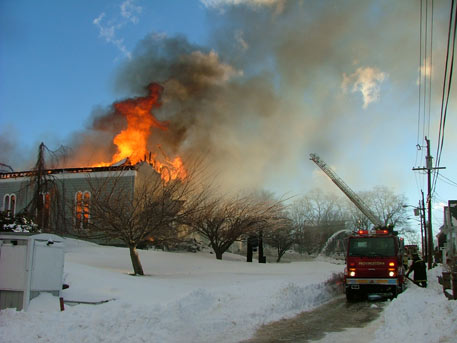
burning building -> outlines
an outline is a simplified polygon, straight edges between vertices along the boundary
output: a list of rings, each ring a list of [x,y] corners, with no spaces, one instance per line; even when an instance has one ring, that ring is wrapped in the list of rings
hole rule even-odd
[[[135,191],[142,177],[152,173],[160,177],[151,164],[145,162],[141,162],[134,165],[126,164],[117,166],[76,168],[50,169],[39,172],[35,170],[31,171],[0,173],[0,209],[12,216],[22,213],[27,213],[36,218],[37,223],[42,230],[61,234],[74,232],[86,229],[91,221],[91,203],[94,192],[107,184],[107,182],[116,183],[116,188],[122,190],[123,194],[130,194],[132,202],[135,197]]]
[[[49,169],[45,167],[44,144],[41,144],[36,165],[32,170],[16,172],[4,169],[0,171],[0,210],[14,217],[17,213],[26,213],[35,219],[40,228],[48,232],[61,233],[70,233],[87,229],[92,219],[92,208],[95,192],[101,193],[118,192],[129,202],[135,202],[145,179],[151,184],[167,184],[174,180],[184,181],[188,176],[180,155],[171,159],[160,145],[154,145],[154,151],[148,148],[148,140],[153,130],[167,131],[168,123],[157,120],[151,111],[159,106],[162,87],[157,84],[151,84],[147,87],[148,95],[113,103],[114,113],[123,118],[125,123],[122,130],[115,135],[112,141],[115,151],[109,161],[100,160],[87,166],[81,166],[73,159],[74,166]],[[98,150],[99,146],[93,146],[92,150]]]

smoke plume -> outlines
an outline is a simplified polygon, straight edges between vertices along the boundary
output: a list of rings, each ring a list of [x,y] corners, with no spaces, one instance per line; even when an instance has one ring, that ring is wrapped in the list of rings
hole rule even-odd
[[[203,155],[212,174],[217,174],[226,189],[253,187],[274,183],[287,188],[289,181],[300,179],[310,152],[319,152],[336,162],[345,149],[363,145],[366,137],[379,137],[393,114],[385,113],[377,106],[386,97],[395,96],[382,87],[388,82],[393,87],[415,87],[417,66],[412,63],[416,58],[416,4],[409,2],[345,1],[251,1],[244,5],[238,1],[220,8],[220,4],[211,9],[209,18],[211,33],[207,46],[192,44],[183,36],[170,37],[152,33],[139,42],[130,59],[122,64],[116,74],[115,90],[132,97],[145,95],[147,86],[154,81],[164,86],[161,107],[154,112],[157,119],[168,123],[168,131],[152,130],[148,145],[152,150],[159,145],[170,157],[179,154],[186,156]],[[113,109],[97,109],[87,130],[74,142],[75,152],[79,159],[84,157],[87,148],[99,147],[97,155],[91,156],[92,162],[100,158],[108,161],[114,150],[112,139],[126,123]],[[365,130],[371,133],[365,136],[359,130],[366,120],[373,125]],[[210,8],[213,1],[205,1]]]

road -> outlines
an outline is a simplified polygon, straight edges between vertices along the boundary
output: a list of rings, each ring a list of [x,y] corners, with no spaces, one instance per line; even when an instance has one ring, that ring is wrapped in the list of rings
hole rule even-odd
[[[263,326],[258,330],[253,338],[242,343],[264,343],[291,342],[295,343],[314,342],[321,340],[325,342],[369,342],[375,328],[369,327],[369,323],[378,318],[386,303],[378,300],[371,300],[353,303],[347,303],[344,296],[338,296],[333,300],[311,311],[302,313],[293,318],[285,319]],[[350,329],[353,328],[364,328],[363,330],[359,329]]]

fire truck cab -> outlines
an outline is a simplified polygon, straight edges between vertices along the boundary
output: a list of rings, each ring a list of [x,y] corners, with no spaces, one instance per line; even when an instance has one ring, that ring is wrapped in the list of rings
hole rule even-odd
[[[345,277],[345,289],[347,300],[352,301],[358,298],[363,297],[370,293],[387,295],[392,298],[403,291],[405,286],[405,270],[403,262],[404,246],[403,240],[397,236],[396,232],[389,228],[383,228],[370,231],[366,230],[360,230],[351,235],[348,239],[346,260]]]

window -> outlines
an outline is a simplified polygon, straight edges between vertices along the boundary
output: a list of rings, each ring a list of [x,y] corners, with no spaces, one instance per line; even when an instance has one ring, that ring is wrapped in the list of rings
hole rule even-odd
[[[89,219],[90,213],[89,214],[90,208],[90,198],[91,196],[89,192],[85,192],[83,198],[83,211],[82,215],[83,217],[82,219],[83,223],[82,223],[84,228],[87,228],[89,223]]]
[[[49,228],[50,214],[51,200],[51,196],[49,192],[43,192],[45,193],[40,193],[41,195],[41,199],[40,197],[41,202],[40,207],[40,213],[38,213],[38,221],[43,228]]]
[[[9,213],[10,215],[15,216],[16,208],[16,195],[14,194],[5,194],[3,200],[3,211],[5,211]]]
[[[393,237],[373,237],[369,238],[354,238],[350,239],[349,250],[349,256],[377,256],[388,257],[395,256],[395,243]]]
[[[75,227],[78,229],[87,229],[88,225],[90,222],[90,200],[91,196],[90,192],[86,191],[85,192],[79,191],[75,195]]]
[[[3,201],[3,211],[8,211],[9,209],[10,200],[10,196],[9,194],[5,194]]]

